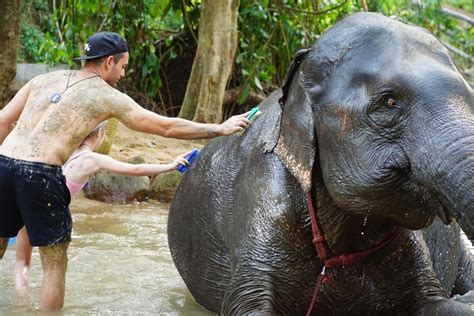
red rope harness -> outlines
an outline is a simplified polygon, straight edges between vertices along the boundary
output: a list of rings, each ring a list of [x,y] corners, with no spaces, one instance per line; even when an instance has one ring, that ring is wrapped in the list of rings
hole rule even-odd
[[[307,316],[311,315],[313,309],[322,283],[326,283],[331,281],[331,277],[325,274],[326,268],[333,268],[340,267],[344,268],[354,264],[358,261],[364,258],[370,254],[377,251],[386,246],[396,238],[401,228],[402,227],[397,227],[385,238],[373,247],[364,251],[330,257],[330,250],[323,234],[322,234],[318,225],[313,203],[312,196],[309,191],[307,195],[309,212],[311,221],[311,225],[313,236],[313,243],[316,249],[318,255],[323,265],[323,269],[317,280],[316,286],[313,295],[307,314]]]

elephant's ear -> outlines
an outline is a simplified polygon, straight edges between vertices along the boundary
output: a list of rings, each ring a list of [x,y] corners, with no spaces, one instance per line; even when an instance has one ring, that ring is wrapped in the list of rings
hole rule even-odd
[[[280,159],[290,172],[298,180],[305,192],[308,192],[311,188],[312,171],[316,153],[316,144],[313,114],[310,102],[305,92],[305,90],[300,80],[300,66],[311,49],[307,49],[298,51],[289,69],[282,88],[282,96],[279,101],[282,108],[280,131],[278,142],[275,148],[275,152]]]
[[[299,67],[302,61],[306,56],[310,50],[311,49],[300,49],[295,55],[290,65],[282,85],[282,96],[279,101],[283,109],[283,107],[291,85],[296,71],[299,70]]]

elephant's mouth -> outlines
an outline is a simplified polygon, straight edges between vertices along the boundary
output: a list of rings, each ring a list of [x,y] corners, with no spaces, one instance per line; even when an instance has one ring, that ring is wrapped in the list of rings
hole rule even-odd
[[[435,211],[436,215],[441,219],[444,224],[449,225],[454,219],[453,215],[452,215],[446,207],[441,203],[438,204],[440,205],[436,206]]]
[[[455,218],[448,208],[439,200],[434,197],[429,198],[431,199],[426,199],[420,204],[411,209],[412,211],[405,212],[405,215],[401,221],[403,226],[407,228],[416,230],[426,228],[432,223],[436,216],[439,217],[444,224],[449,225]]]

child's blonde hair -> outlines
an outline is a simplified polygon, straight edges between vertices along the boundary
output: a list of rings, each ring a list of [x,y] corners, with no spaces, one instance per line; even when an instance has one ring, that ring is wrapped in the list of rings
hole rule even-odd
[[[107,122],[102,122],[94,128],[86,137],[85,139],[87,139],[97,135],[100,131],[105,129],[106,123]]]

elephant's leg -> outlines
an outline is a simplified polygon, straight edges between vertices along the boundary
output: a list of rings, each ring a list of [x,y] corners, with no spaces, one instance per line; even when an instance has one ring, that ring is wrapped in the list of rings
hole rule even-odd
[[[451,293],[451,296],[458,294],[462,295],[474,289],[473,270],[472,272],[473,257],[467,248],[462,242],[461,247],[461,257],[459,261],[457,276],[453,289]]]
[[[268,314],[273,315],[300,315],[305,314],[310,303],[317,276],[321,268],[311,247],[311,240],[305,240],[305,236],[290,235],[288,230],[282,230],[279,225],[273,224],[274,232],[263,232],[263,235],[256,236],[251,231],[245,247],[236,253],[245,254],[238,259],[235,268],[233,269],[231,282],[225,295],[221,311],[222,315]]]
[[[306,285],[299,288],[288,283],[296,280],[285,280],[276,274],[284,272],[275,270],[272,274],[267,269],[273,269],[270,267],[253,267],[247,266],[241,268],[238,274],[236,274],[224,298],[222,309],[221,311],[222,315],[238,315],[257,314],[280,315],[301,315],[305,314],[310,303],[311,299],[311,293],[306,290],[312,285],[306,284],[307,280],[298,280]]]
[[[254,313],[272,315],[276,315],[277,307],[275,306],[275,295],[270,276],[266,281],[264,276],[261,275],[261,271],[260,271],[247,267],[241,269],[240,273],[237,274],[224,298],[222,309],[221,311],[222,315],[244,315]]]
[[[174,262],[180,274],[196,301],[207,309],[217,313],[220,311],[224,294],[231,276],[230,272],[229,251],[216,228],[213,216],[205,214],[206,208],[198,203],[192,204],[192,199],[184,199],[179,213],[174,209],[170,212],[168,226],[168,241]],[[205,197],[206,192],[212,192],[203,184],[203,191],[195,194]],[[214,212],[213,208],[208,212]]]

